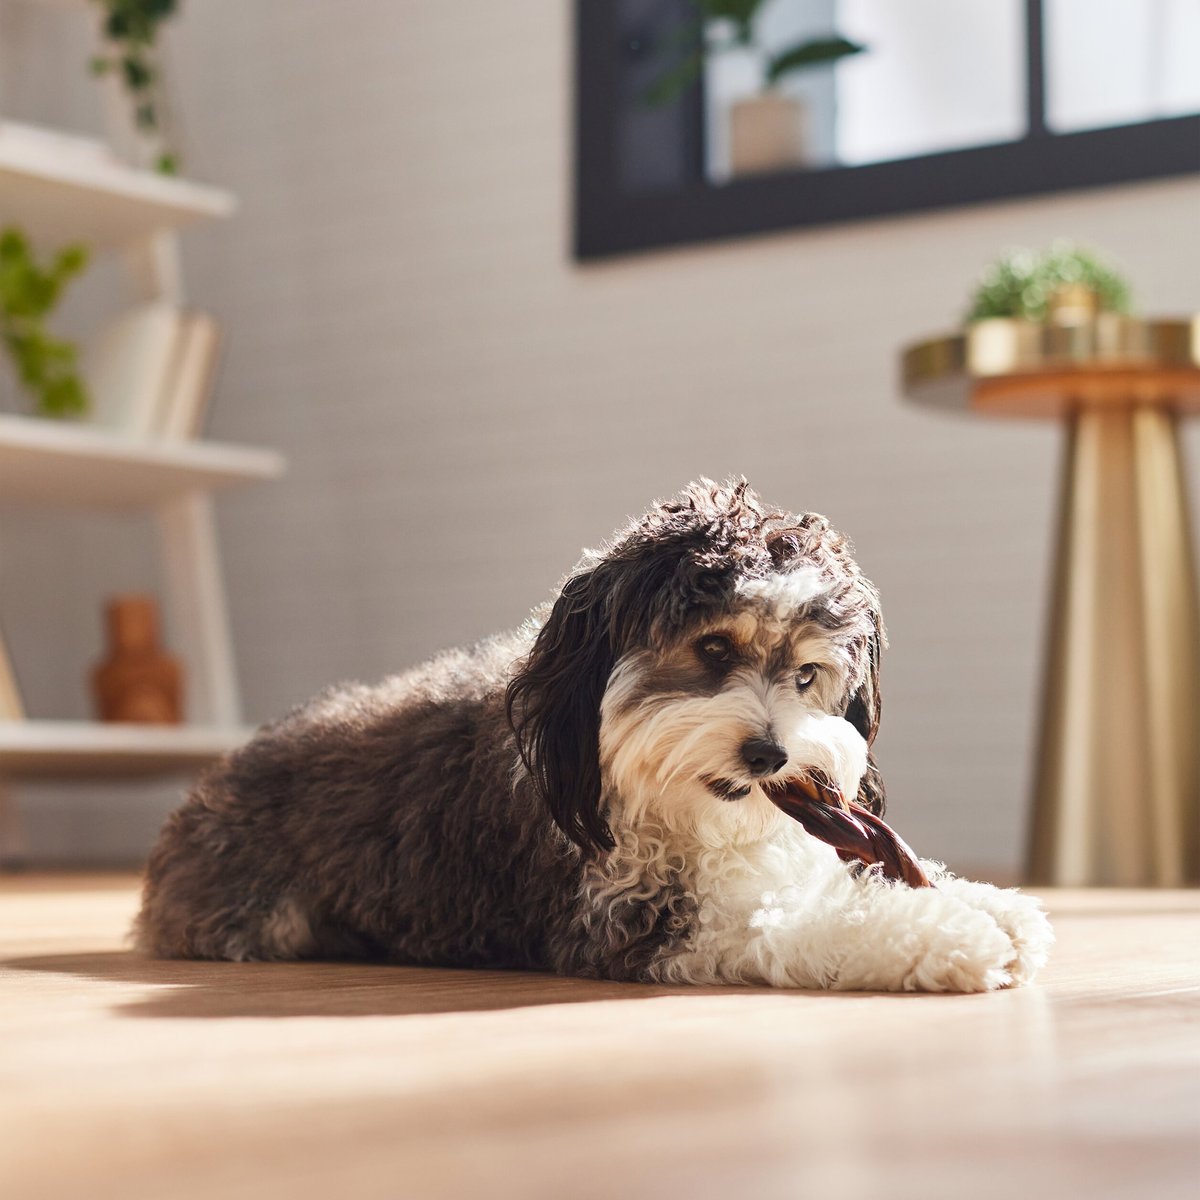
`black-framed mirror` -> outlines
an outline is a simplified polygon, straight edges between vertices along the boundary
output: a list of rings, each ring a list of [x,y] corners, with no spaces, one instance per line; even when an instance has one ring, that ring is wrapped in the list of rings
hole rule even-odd
[[[583,259],[756,233],[1200,171],[1200,6],[1193,0],[730,0],[576,0],[575,254]],[[774,63],[802,60],[769,88],[762,86]],[[836,38],[852,47],[821,56],[820,47]],[[713,14],[750,14],[744,25]]]

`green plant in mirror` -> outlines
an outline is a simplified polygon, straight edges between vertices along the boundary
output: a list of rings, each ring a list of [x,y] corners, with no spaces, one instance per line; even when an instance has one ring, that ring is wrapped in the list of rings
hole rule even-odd
[[[699,75],[707,59],[729,50],[755,48],[763,50],[763,87],[767,90],[794,73],[863,52],[866,47],[839,36],[803,40],[769,54],[759,42],[756,23],[762,11],[773,0],[689,0],[696,12],[695,19],[683,23],[664,40],[661,51],[673,62],[644,94],[645,103],[657,107],[675,101]]]
[[[112,52],[94,56],[89,66],[95,75],[117,74],[132,101],[136,128],[145,135],[164,135],[162,70],[157,51],[157,38],[160,26],[178,12],[179,0],[95,0],[104,10],[102,30]],[[177,174],[180,166],[178,152],[164,147],[157,156],[154,166],[162,173]]]
[[[1125,313],[1130,311],[1131,290],[1127,281],[1113,267],[1092,251],[1064,242],[1057,242],[1047,250],[1039,253],[1025,249],[1009,251],[985,270],[972,297],[965,319],[967,323],[998,317],[1043,321],[1047,319],[1056,300],[1067,289],[1084,289],[1094,297],[1096,310]]]
[[[45,329],[45,320],[56,307],[67,282],[85,269],[89,255],[82,244],[62,248],[45,267],[39,264],[24,233],[12,226],[0,232],[0,339],[12,361],[21,384],[35,400],[37,414],[57,418],[83,415],[88,409],[88,394],[77,369],[77,349],[73,343],[51,336]]]

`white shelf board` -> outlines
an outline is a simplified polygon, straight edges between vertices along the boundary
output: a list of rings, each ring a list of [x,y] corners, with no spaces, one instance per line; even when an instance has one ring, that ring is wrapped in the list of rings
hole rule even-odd
[[[126,166],[114,158],[83,154],[58,153],[30,144],[27,138],[4,139],[4,124],[0,120],[0,210],[4,224],[15,224],[42,246],[56,247],[79,240],[95,252],[124,247],[146,235],[178,229],[197,221],[230,216],[237,204],[232,194],[214,187]]]
[[[0,720],[0,778],[12,780],[40,778],[159,776],[190,773],[243,744],[252,736],[252,728],[219,729],[189,726],[163,726],[97,723],[80,721]]]
[[[279,477],[286,467],[283,457],[275,451],[199,441],[137,440],[114,432],[67,422],[0,414],[0,503],[117,508],[143,507],[191,492],[206,492]]]

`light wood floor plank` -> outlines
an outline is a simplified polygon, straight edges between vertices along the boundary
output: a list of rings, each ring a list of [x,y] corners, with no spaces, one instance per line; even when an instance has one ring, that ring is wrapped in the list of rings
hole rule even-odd
[[[736,989],[664,989],[519,974],[340,965],[234,965],[148,962],[122,946],[137,897],[132,877],[0,877],[0,1193],[7,1197],[359,1197],[767,1197],[1136,1197],[1195,1200],[1200,1160],[1200,892],[1046,892],[1060,940],[1051,964],[1035,988],[977,997],[828,995]]]

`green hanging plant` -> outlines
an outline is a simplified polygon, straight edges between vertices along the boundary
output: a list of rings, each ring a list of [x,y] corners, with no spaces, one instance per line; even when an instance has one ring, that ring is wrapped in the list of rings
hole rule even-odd
[[[653,108],[675,101],[699,75],[707,59],[726,51],[743,48],[760,48],[755,24],[761,11],[772,0],[691,0],[697,14],[694,20],[681,25],[664,43],[665,56],[675,60],[645,92],[644,101]],[[862,52],[867,48],[838,35],[798,42],[763,58],[763,89],[770,89],[791,74]],[[724,22],[732,32],[724,39],[712,36],[709,27],[712,22]]]
[[[105,11],[102,28],[105,37],[112,47],[112,53],[93,56],[89,67],[96,76],[116,74],[124,85],[133,106],[135,127],[146,136],[165,136],[162,91],[162,70],[157,51],[157,38],[160,26],[178,12],[179,0],[96,0]],[[180,166],[178,152],[164,146],[155,160],[155,168],[164,174],[177,174]]]
[[[60,250],[46,267],[38,264],[25,234],[12,226],[0,231],[0,341],[10,356],[21,384],[34,397],[38,415],[59,418],[83,415],[89,408],[88,392],[77,370],[77,348],[73,343],[51,336],[44,327],[45,318],[56,308],[66,283],[85,269],[89,254],[83,245],[75,244]]]
[[[1040,254],[1023,248],[1008,252],[985,270],[972,297],[965,319],[967,323],[998,317],[1046,321],[1055,298],[1064,288],[1084,287],[1095,296],[1097,311],[1129,313],[1131,304],[1131,289],[1127,280],[1095,253],[1066,242],[1057,242]]]

